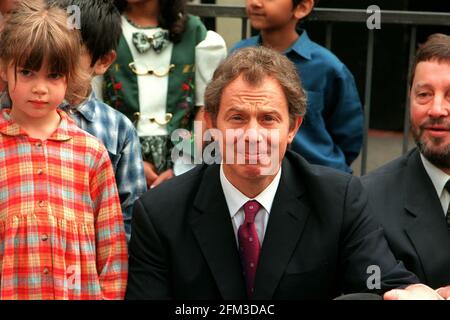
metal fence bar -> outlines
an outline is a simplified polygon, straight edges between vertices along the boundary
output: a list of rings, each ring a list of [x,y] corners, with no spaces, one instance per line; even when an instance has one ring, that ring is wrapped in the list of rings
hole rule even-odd
[[[409,107],[410,103],[409,94],[409,82],[406,87],[406,97],[405,102],[406,100],[404,119],[403,143],[402,148],[402,154],[405,154],[408,150],[409,137],[410,115]],[[410,32],[410,44],[409,51],[408,78],[412,71],[412,66],[415,54],[416,46],[416,39],[417,27],[412,25]]]
[[[365,174],[367,170],[367,164],[368,142],[368,134],[370,119],[371,96],[372,80],[373,61],[374,43],[374,31],[369,29],[368,34],[368,41],[366,61],[366,74],[364,102],[364,123],[363,140],[363,144],[361,158],[361,176]]]
[[[241,39],[246,39],[247,37],[247,25],[248,19],[247,17],[243,17],[241,20],[242,24],[241,29]]]
[[[247,17],[246,13],[245,6],[231,5],[226,5],[204,4],[187,4],[187,12],[198,16],[205,17],[221,17],[240,18]]]
[[[419,25],[425,25],[450,26],[450,13],[445,13],[414,11],[381,10],[382,23],[385,24]],[[324,21],[355,22],[366,23],[368,15],[365,9],[364,10],[356,9],[345,9],[323,8],[315,8],[314,10],[316,13],[317,20]]]
[[[381,10],[382,24],[421,25],[450,26],[450,13],[425,12],[419,11],[407,11],[385,10]],[[315,21],[344,22],[353,22],[366,23],[368,15],[365,9],[348,9],[326,8],[314,8],[314,14],[309,17],[310,20]],[[204,4],[188,4],[187,9],[189,13],[204,17],[230,17],[241,18],[246,16],[245,6],[241,5],[226,5]]]

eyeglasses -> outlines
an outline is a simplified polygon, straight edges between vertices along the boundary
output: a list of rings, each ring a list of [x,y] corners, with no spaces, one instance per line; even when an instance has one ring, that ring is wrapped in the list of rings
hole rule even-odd
[[[155,123],[161,126],[168,124],[172,119],[173,118],[173,114],[171,113],[166,113],[166,114],[163,121],[155,117],[148,118],[149,122],[151,123]],[[135,112],[133,115],[136,121],[140,120],[141,117],[139,112]]]
[[[175,68],[175,64],[170,64],[168,68],[164,70],[161,70],[161,68],[157,70],[149,69],[147,65],[145,63],[139,62],[135,62],[133,61],[128,65],[131,70],[137,75],[154,75],[158,77],[162,77],[166,76]]]

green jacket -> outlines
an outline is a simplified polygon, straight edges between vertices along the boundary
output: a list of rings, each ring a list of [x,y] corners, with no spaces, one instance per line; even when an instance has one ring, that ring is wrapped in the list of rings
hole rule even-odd
[[[207,31],[205,27],[198,17],[189,15],[186,24],[186,28],[182,36],[181,40],[173,45],[171,64],[175,65],[169,75],[166,113],[172,113],[173,117],[166,127],[170,136],[172,131],[178,128],[185,128],[190,130],[196,113],[195,104],[195,46],[205,39]],[[122,34],[117,51],[117,58],[114,64],[113,63],[104,76],[105,81],[103,91],[104,101],[124,114],[133,121],[135,120],[133,114],[140,111],[139,101],[137,77],[127,65],[134,60],[127,43]]]

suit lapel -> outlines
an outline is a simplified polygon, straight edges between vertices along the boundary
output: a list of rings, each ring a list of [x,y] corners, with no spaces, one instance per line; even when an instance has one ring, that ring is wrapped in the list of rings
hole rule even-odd
[[[246,293],[243,275],[235,237],[231,220],[227,205],[220,182],[219,170],[221,166],[215,165],[207,168],[194,201],[194,211],[191,220],[191,226],[202,252],[216,282],[223,299],[246,299]]]
[[[253,299],[271,299],[290,259],[304,228],[310,210],[303,195],[305,191],[304,187],[299,185],[298,181],[298,177],[293,171],[288,161],[284,160],[281,179],[274,200],[270,214],[267,229],[265,234],[256,275],[255,291],[253,295]]]
[[[431,278],[431,274],[444,274],[450,270],[450,259],[443,257],[441,253],[445,252],[450,253],[450,244],[448,232],[441,205],[433,184],[425,170],[418,151],[416,151],[411,156],[408,161],[406,172],[407,181],[406,188],[405,208],[409,217],[410,223],[405,225],[405,230],[417,253],[422,265],[428,283],[435,282]],[[439,269],[443,271],[435,271]]]

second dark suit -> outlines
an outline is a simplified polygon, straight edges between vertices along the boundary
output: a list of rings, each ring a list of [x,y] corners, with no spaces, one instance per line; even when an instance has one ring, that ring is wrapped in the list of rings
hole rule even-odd
[[[389,245],[397,258],[403,261],[406,267],[417,275],[422,282],[434,288],[450,285],[450,236],[445,219],[444,213],[435,188],[424,167],[418,150],[414,149],[404,156],[363,177],[362,181],[369,194],[369,201],[374,213],[383,225]]]

